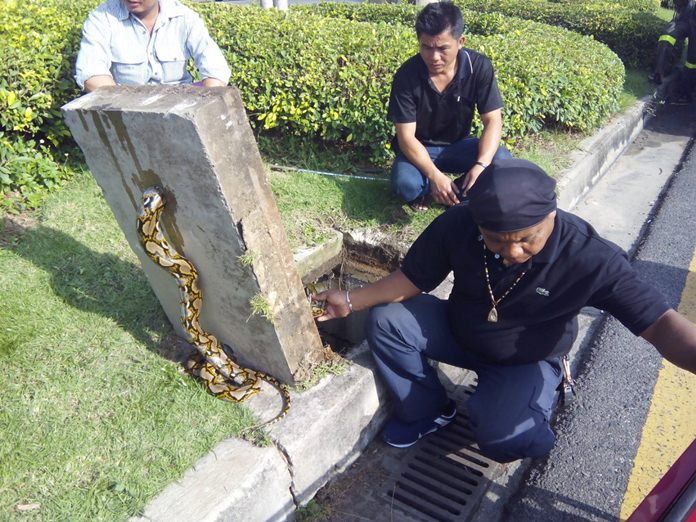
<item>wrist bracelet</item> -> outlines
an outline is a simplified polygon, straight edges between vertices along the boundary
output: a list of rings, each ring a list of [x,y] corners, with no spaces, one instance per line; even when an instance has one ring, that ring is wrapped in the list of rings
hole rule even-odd
[[[476,161],[475,164],[480,166],[484,168],[484,169],[488,167],[488,165],[480,161]]]
[[[352,302],[351,302],[349,290],[346,290],[346,299],[349,309],[351,313],[354,311],[353,308]]]

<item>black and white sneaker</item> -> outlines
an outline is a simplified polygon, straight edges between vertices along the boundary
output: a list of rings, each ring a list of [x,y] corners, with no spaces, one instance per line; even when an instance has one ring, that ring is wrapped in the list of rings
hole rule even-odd
[[[391,446],[398,448],[406,448],[411,446],[423,437],[440,429],[448,425],[455,419],[457,412],[455,402],[450,399],[439,415],[434,418],[430,418],[408,423],[395,418],[389,421],[383,432],[383,438],[385,442]]]

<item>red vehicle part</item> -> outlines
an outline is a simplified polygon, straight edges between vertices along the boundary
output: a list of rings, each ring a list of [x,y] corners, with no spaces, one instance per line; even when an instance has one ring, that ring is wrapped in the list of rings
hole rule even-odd
[[[696,438],[640,504],[626,522],[696,522]]]

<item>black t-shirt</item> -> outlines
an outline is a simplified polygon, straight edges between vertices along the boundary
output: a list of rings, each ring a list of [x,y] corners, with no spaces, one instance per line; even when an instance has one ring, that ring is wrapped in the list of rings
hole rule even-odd
[[[652,286],[640,279],[628,260],[626,253],[616,245],[600,237],[589,224],[577,216],[558,210],[553,231],[542,251],[524,264],[507,267],[489,251],[485,250],[494,297],[499,298],[511,286],[522,270],[529,270],[514,288],[497,306],[500,320],[496,323],[486,321],[492,303],[486,285],[483,260],[483,241],[466,205],[457,205],[436,218],[411,247],[402,265],[402,271],[410,281],[423,291],[432,291],[450,272],[454,270],[454,286],[448,301],[449,319],[453,333],[464,349],[473,351],[487,361],[502,364],[523,364],[563,355],[568,352],[577,333],[577,315],[583,306],[592,306],[609,312],[637,336],[670,308],[662,294]]]
[[[468,49],[460,49],[457,58],[457,71],[454,78],[442,93],[438,92],[430,80],[427,66],[420,55],[413,56],[398,69],[393,79],[388,111],[388,119],[395,123],[409,123],[416,122],[416,138],[425,145],[449,145],[470,135],[475,107],[481,115],[504,106],[490,59],[479,53]]]

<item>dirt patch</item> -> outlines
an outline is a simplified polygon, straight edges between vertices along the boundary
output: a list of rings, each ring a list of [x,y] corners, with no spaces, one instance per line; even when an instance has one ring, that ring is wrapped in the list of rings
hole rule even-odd
[[[188,342],[175,334],[170,334],[163,339],[156,349],[156,353],[162,357],[171,361],[179,363],[183,365],[193,356],[197,353],[196,348]]]
[[[15,214],[5,214],[0,223],[0,247],[5,247],[14,245],[23,235],[37,227],[38,221],[33,212],[26,212]]]

